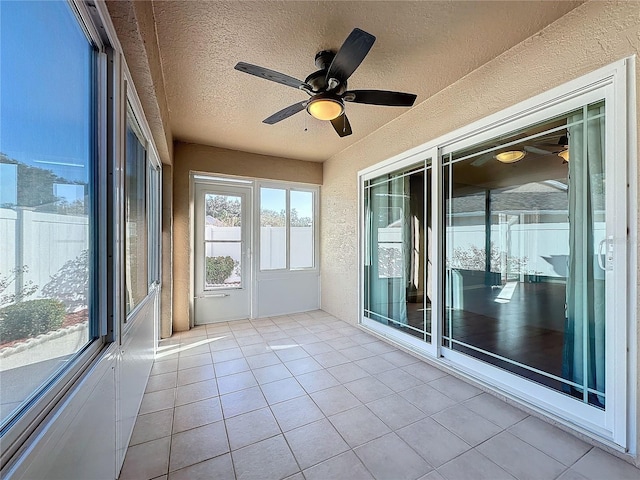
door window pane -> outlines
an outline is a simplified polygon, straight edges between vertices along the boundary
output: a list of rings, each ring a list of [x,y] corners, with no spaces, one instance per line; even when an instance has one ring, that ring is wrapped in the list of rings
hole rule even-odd
[[[314,265],[314,236],[313,213],[313,192],[308,192],[291,190],[290,195],[290,269],[307,268],[312,268]]]
[[[605,405],[604,376],[605,265],[604,116],[603,104],[598,104],[443,158],[444,170],[446,255],[443,345],[570,395],[602,409]]]
[[[268,270],[283,269],[287,268],[287,207],[286,196],[287,192],[285,189],[265,188],[260,188],[260,266],[261,270]]]
[[[408,170],[397,172],[370,180],[365,187],[365,224],[367,229],[365,247],[365,316],[379,322],[401,330],[426,342],[431,342],[431,266],[430,251],[427,247],[427,240],[430,236],[430,214],[425,214],[425,185],[430,192],[431,172],[423,167],[414,167]]]
[[[125,277],[126,299],[126,314],[130,313],[148,294],[148,258],[147,189],[147,156],[142,137],[138,130],[137,123],[130,111],[127,119],[125,185],[125,219],[126,223],[125,240]]]
[[[204,228],[205,256],[205,283],[204,290],[209,290],[217,288],[241,287],[242,281],[241,263],[242,251],[242,196],[211,194],[205,194],[205,224]]]
[[[4,425],[21,412],[55,374],[73,363],[73,359],[93,338],[98,319],[91,312],[94,305],[91,286],[94,269],[95,203],[93,178],[96,162],[94,154],[95,124],[92,113],[94,100],[94,52],[68,3],[52,2],[0,2],[0,86],[0,272],[0,385],[0,427]]]

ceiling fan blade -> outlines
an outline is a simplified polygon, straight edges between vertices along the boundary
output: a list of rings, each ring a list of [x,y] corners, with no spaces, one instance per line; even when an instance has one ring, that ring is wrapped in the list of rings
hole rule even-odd
[[[336,132],[340,137],[344,137],[352,134],[352,130],[346,114],[343,113],[342,115],[330,121],[331,122]]]
[[[262,67],[243,62],[239,62],[234,68],[239,71],[246,73],[268,80],[285,85],[298,89],[306,85],[304,82],[287,75]]]
[[[472,162],[471,161],[470,165],[475,167],[479,167],[483,165],[494,158],[493,154],[489,153],[481,156],[476,159]]]
[[[376,37],[355,27],[336,54],[327,72],[326,78],[328,82],[332,77],[342,82],[346,81],[358,67],[368,53],[376,39]]]
[[[413,106],[417,96],[413,94],[398,92],[378,90],[354,90],[344,93],[344,100],[356,103],[390,106],[395,106],[408,107]],[[352,99],[349,99],[352,95],[356,96]]]
[[[304,101],[292,105],[285,108],[277,112],[264,120],[263,119],[263,123],[272,125],[285,119],[305,109],[308,102]]]
[[[539,155],[550,155],[554,153],[545,149],[538,148],[534,146],[524,146],[524,150],[530,153],[531,153]]]

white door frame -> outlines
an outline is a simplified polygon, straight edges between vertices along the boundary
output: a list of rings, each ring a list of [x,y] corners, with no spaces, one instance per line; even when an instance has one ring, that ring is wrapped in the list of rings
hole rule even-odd
[[[204,177],[192,175],[191,180],[192,187],[191,204],[191,253],[191,280],[193,296],[191,304],[191,316],[193,325],[238,320],[252,317],[252,293],[254,286],[253,255],[253,186],[251,181],[222,181],[208,180]],[[204,266],[201,261],[204,254],[203,224],[201,216],[204,212],[204,195],[208,192],[223,195],[237,196],[242,198],[241,228],[241,282],[240,287],[236,287],[208,289],[204,289]],[[219,314],[202,318],[202,312],[198,311],[203,307],[207,309],[219,308]],[[206,302],[207,306],[197,304]]]

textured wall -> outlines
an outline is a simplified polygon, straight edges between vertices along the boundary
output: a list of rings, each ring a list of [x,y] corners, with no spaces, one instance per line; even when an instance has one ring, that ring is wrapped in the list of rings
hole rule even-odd
[[[156,24],[152,3],[148,1],[108,0],[106,4],[124,54],[126,62],[130,72],[162,163],[171,164],[172,160],[173,139],[169,122],[169,111],[167,105],[160,54],[157,43]]]
[[[356,323],[358,318],[358,304],[357,171],[367,167],[564,83],[628,56],[637,55],[640,49],[640,2],[593,2],[578,7],[545,29],[425,101],[348,149],[325,162],[323,176],[323,194],[321,198],[321,247],[322,309],[352,323]],[[636,71],[636,90],[640,90],[640,67]],[[632,232],[631,240],[637,251],[637,232]],[[640,396],[635,396],[635,408],[640,410]],[[638,346],[638,337],[630,340]],[[632,180],[638,185],[638,177]],[[640,114],[640,105],[635,106]]]
[[[626,3],[612,3],[592,2],[579,7],[547,28],[433,96],[353,146],[325,162],[323,176],[323,194],[321,198],[321,257],[323,296],[322,305],[325,310],[347,321],[355,323],[358,317],[357,310],[358,241],[357,234],[357,172],[365,167],[375,164],[561,84],[629,55],[637,54],[640,47],[640,2]]]
[[[189,221],[189,173],[193,171],[242,176],[285,181],[299,182],[320,185],[322,181],[322,164],[318,163],[259,155],[194,144],[176,143],[174,149],[175,160],[173,172],[173,293],[173,331],[189,330],[189,300],[193,295],[190,289],[190,259],[191,243]]]

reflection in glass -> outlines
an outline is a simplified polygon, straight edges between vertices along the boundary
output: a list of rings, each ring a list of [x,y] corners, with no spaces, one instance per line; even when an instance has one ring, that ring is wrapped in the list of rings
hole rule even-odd
[[[96,235],[94,179],[96,163],[94,155],[93,86],[94,51],[68,2],[0,2],[0,358],[0,427],[4,427],[31,405],[30,401],[61,371],[74,364],[74,358],[96,335],[92,290],[95,254],[93,239]]]
[[[144,141],[132,112],[129,110],[127,121],[125,183],[125,219],[126,223],[125,234],[125,278],[126,300],[126,313],[128,314],[148,295],[148,257],[147,190],[147,153],[144,145]]]
[[[368,181],[365,187],[366,242],[365,251],[365,316],[403,331],[430,343],[431,301],[431,266],[430,251],[425,241],[430,235],[430,213],[425,214],[425,195],[430,196],[431,171],[419,166],[413,169],[397,172]],[[427,189],[425,193],[425,177]]]
[[[598,248],[605,237],[604,192],[604,111],[601,103],[542,124],[444,157],[443,185],[445,194],[445,247],[446,252],[443,345],[573,396],[596,407],[604,407],[604,266]],[[500,163],[495,154],[505,150],[526,152],[523,159],[511,164]],[[569,160],[558,154],[567,151]],[[587,110],[590,118],[584,122]]]
[[[312,268],[314,265],[314,246],[313,223],[313,192],[290,190],[290,269],[303,268]]]
[[[285,269],[287,266],[287,233],[286,229],[287,223],[287,203],[286,199],[287,191],[284,189],[268,188],[262,187],[260,190],[260,270],[268,270]]]
[[[205,222],[204,231],[205,253],[205,291],[217,288],[240,288],[242,283],[241,268],[242,244],[242,197],[233,195],[205,194]]]

